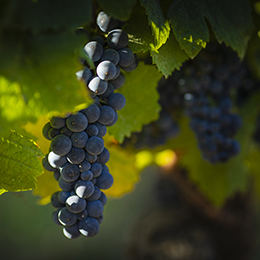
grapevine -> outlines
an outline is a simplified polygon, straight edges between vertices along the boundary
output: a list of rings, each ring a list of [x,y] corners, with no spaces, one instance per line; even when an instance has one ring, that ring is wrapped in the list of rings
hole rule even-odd
[[[86,61],[82,63],[86,65],[84,69],[76,73],[78,79],[83,81],[93,100],[93,104],[84,109],[72,114],[68,114],[63,117],[52,117],[49,122],[44,125],[43,130],[43,135],[47,140],[51,140],[50,151],[44,158],[42,162],[45,169],[54,172],[54,178],[57,180],[62,191],[58,191],[53,194],[51,198],[51,205],[57,209],[53,212],[53,221],[58,225],[63,225],[63,233],[67,238],[73,239],[83,235],[88,237],[92,237],[98,234],[100,224],[102,223],[104,206],[107,201],[106,195],[101,190],[109,189],[113,183],[113,176],[110,174],[109,169],[106,165],[110,157],[109,150],[104,147],[104,142],[103,138],[107,131],[107,127],[115,124],[118,118],[117,111],[124,108],[126,101],[123,95],[113,91],[122,87],[124,83],[124,75],[120,70],[130,71],[134,70],[138,64],[138,60],[131,50],[127,48],[128,42],[128,36],[126,32],[121,29],[117,28],[117,21],[109,16],[105,12],[100,12],[97,17],[97,24],[102,32],[108,33],[106,41],[100,36],[96,36],[84,46],[84,50],[88,58],[96,65],[94,70],[89,68]]]

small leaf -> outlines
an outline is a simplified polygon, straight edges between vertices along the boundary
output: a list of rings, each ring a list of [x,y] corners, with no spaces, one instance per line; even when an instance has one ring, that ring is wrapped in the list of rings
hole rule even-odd
[[[1,166],[0,173],[0,188],[9,191],[15,191],[28,190],[32,189],[36,187],[36,177],[42,174],[42,167],[40,162],[38,159],[39,157],[43,157],[43,154],[35,142],[30,139],[19,134],[14,131],[12,131],[10,135],[6,138],[2,138],[0,141],[0,162]]]
[[[169,21],[165,20],[162,8],[161,8],[159,0],[148,0],[150,1],[144,0],[140,0],[141,4],[145,7],[148,17],[149,23],[151,25],[153,36],[154,34],[154,39],[155,43],[151,44],[151,48],[155,50],[159,49],[167,40],[170,34],[170,28]]]
[[[97,0],[102,10],[104,11],[115,18],[122,20],[124,20],[123,21],[128,19],[136,2],[136,0],[119,0],[121,1],[115,0],[108,0],[110,1],[104,0]]]
[[[151,54],[153,61],[157,66],[159,71],[161,71],[164,75],[166,77],[170,76],[172,72],[176,69],[180,69],[181,66],[184,61],[188,59],[188,57],[185,52],[181,50],[179,45],[174,36],[171,34],[169,38],[165,44],[157,51],[159,52],[155,52],[151,50]]]
[[[109,134],[113,135],[118,142],[122,143],[126,135],[130,138],[131,132],[140,131],[143,125],[157,119],[160,108],[158,103],[159,95],[156,89],[157,87],[157,83],[161,77],[161,75],[154,66],[150,65],[146,65],[141,61],[138,66],[134,71],[126,73],[126,82],[124,86],[118,90],[125,96],[126,100],[126,106],[122,110],[118,111],[118,119],[117,123],[108,129]]]

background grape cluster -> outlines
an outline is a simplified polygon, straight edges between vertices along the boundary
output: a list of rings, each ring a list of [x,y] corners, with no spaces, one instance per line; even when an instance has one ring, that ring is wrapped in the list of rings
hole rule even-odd
[[[53,213],[53,219],[56,224],[63,226],[63,232],[66,237],[70,239],[76,238],[82,235],[89,237],[93,237],[98,233],[100,225],[103,219],[103,210],[107,200],[106,196],[102,191],[111,187],[113,183],[113,178],[106,165],[110,156],[108,149],[104,147],[104,142],[103,138],[107,131],[107,126],[111,126],[116,123],[118,117],[116,111],[122,109],[125,105],[126,101],[123,94],[113,92],[124,84],[124,75],[120,70],[130,71],[136,68],[138,64],[138,59],[128,47],[128,37],[127,33],[118,27],[118,21],[113,19],[103,12],[100,12],[97,17],[97,24],[102,32],[108,33],[106,41],[100,34],[96,36],[84,46],[84,50],[89,60],[95,64],[95,69],[90,69],[87,60],[83,60],[84,68],[76,73],[77,78],[85,83],[86,89],[92,97],[93,102],[90,106],[75,113],[69,113],[63,117],[57,116],[52,117],[48,123],[43,127],[43,134],[46,139],[51,140],[50,151],[44,158],[42,162],[45,169],[54,172],[54,177],[58,182],[61,190],[54,193],[51,198],[51,203],[56,209]]]
[[[160,95],[159,102],[161,106],[160,116],[158,120],[148,125],[145,125],[140,133],[134,133],[131,138],[126,139],[123,145],[132,144],[137,148],[142,148],[147,147],[152,148],[166,143],[168,139],[175,137],[179,133],[178,120],[184,115],[188,116],[190,123],[190,127],[196,136],[197,142],[203,158],[211,163],[225,162],[240,152],[240,146],[235,136],[243,123],[239,114],[239,109],[244,103],[259,87],[259,83],[254,82],[245,63],[240,61],[236,54],[230,49],[222,45],[212,42],[196,58],[185,63],[180,71],[176,71],[169,78],[161,80],[158,85],[158,91]],[[257,140],[259,131],[257,130],[255,134]]]

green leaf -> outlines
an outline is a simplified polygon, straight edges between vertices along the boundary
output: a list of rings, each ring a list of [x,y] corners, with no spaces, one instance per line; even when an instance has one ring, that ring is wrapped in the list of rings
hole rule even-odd
[[[23,30],[29,30],[37,33],[41,31],[45,31],[51,28],[57,30],[70,30],[82,25],[83,24],[91,21],[92,15],[92,8],[90,0],[78,0],[77,3],[69,0],[40,0],[36,1],[28,0],[11,0],[5,7],[5,13],[0,21],[1,27],[4,28],[9,28]]]
[[[205,0],[200,1],[196,0],[189,0],[185,1],[177,0],[178,1],[173,1],[168,10],[168,17],[170,20],[172,28],[177,40],[179,41],[181,48],[185,50],[188,55],[193,58],[198,54],[202,47],[205,48],[207,40],[209,42],[209,31],[206,23],[205,18],[208,20],[217,39],[220,43],[225,42],[227,46],[230,46],[237,51],[240,57],[243,58],[246,51],[248,41],[251,35],[253,28],[250,6],[248,2],[243,0],[239,0],[235,2],[231,0],[209,1]]]
[[[151,48],[155,51],[161,47],[167,40],[170,34],[170,28],[169,21],[165,20],[162,8],[161,8],[159,0],[140,0],[141,3],[145,8],[148,15],[149,24],[151,25],[152,32],[154,36],[154,38],[155,44],[151,44]]]
[[[119,197],[123,195],[132,191],[137,181],[139,181],[139,171],[135,165],[136,159],[135,154],[127,151],[119,146],[115,146],[114,144],[110,144],[105,146],[109,149],[110,155],[110,159],[107,164],[112,175],[113,174],[114,182],[112,187],[106,191],[106,195],[115,197]]]
[[[129,48],[134,52],[144,52],[150,49],[150,44],[153,44],[154,40],[151,30],[151,28],[148,22],[147,17],[145,13],[145,9],[139,4],[136,4],[130,17],[126,22],[126,23],[123,29],[128,33],[129,39]]]
[[[231,47],[238,52],[240,58],[243,58],[245,54],[247,48],[247,44],[249,40],[254,26],[252,20],[251,13],[251,9],[248,1],[242,0],[237,0],[234,4],[234,0],[221,0],[213,2],[204,0],[201,4],[203,14],[207,18],[218,41],[222,43],[224,41],[226,45]]]
[[[181,48],[185,50],[189,57],[193,58],[199,53],[201,49],[206,47],[206,42],[210,41],[209,40],[209,31],[205,19],[203,15],[201,4],[196,0],[190,0],[186,1],[178,0],[173,1],[168,10],[168,18],[175,36],[179,43]]]
[[[4,75],[11,80],[18,82],[21,93],[16,93],[22,96],[24,104],[23,109],[29,108],[33,112],[31,116],[35,118],[42,114],[46,114],[51,111],[56,111],[61,112],[74,110],[75,106],[89,102],[88,101],[87,93],[83,84],[77,81],[75,74],[81,67],[79,62],[77,53],[79,49],[83,49],[84,42],[82,38],[72,33],[65,33],[61,34],[50,34],[31,36],[24,35],[23,42],[19,36],[16,46],[14,43],[16,38],[6,37],[1,39],[0,55],[3,59],[2,67],[0,64],[0,74]],[[23,110],[17,113],[23,113],[26,111]],[[6,65],[3,61],[7,61]],[[27,111],[24,115],[28,115]]]
[[[83,43],[81,38],[73,34],[67,33],[66,34],[42,36],[30,40],[30,50],[24,60],[24,65],[21,69],[20,80],[23,93],[27,98],[39,98],[38,102],[42,102],[41,105],[50,111],[54,110],[59,111],[71,111],[78,105],[87,101],[87,93],[83,85],[77,81],[75,74],[82,67],[76,57],[75,53],[80,47],[83,48]]]
[[[169,38],[165,44],[157,51],[159,52],[155,52],[151,50],[151,54],[153,61],[157,66],[159,71],[161,71],[166,77],[170,76],[172,72],[176,69],[180,69],[181,66],[184,61],[188,59],[188,57],[185,52],[181,50],[178,43],[173,35],[171,34]]]
[[[34,141],[26,137],[21,135],[14,131],[12,131],[10,135],[6,138],[2,138],[0,141],[0,162],[1,166],[0,173],[0,184],[1,190],[12,191],[17,191],[28,190],[32,189],[36,187],[36,177],[42,174],[43,172],[41,164],[38,158],[44,156],[39,148]]]
[[[110,1],[104,0],[97,0],[102,10],[104,11],[115,18],[125,21],[126,20],[129,18],[133,8],[136,2],[136,0],[120,0],[122,1],[114,0],[108,0]]]
[[[150,65],[146,65],[141,61],[138,66],[134,71],[126,73],[126,82],[124,86],[118,90],[125,96],[126,100],[126,106],[122,110],[118,111],[118,120],[116,124],[109,128],[109,134],[113,135],[118,142],[122,143],[126,135],[130,138],[131,132],[140,131],[143,125],[157,119],[160,108],[158,103],[159,95],[156,88],[161,75],[154,66]]]

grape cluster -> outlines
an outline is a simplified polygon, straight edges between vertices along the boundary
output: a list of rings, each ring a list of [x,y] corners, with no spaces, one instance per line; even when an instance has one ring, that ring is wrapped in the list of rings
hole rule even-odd
[[[177,73],[164,83],[163,87],[166,91],[161,90],[162,99],[164,100],[168,109],[183,109],[190,120],[190,127],[195,133],[199,148],[204,159],[211,163],[225,162],[238,153],[240,149],[239,144],[234,138],[242,123],[239,115],[234,112],[232,96],[238,96],[239,91],[243,90],[248,78],[248,71],[244,63],[241,63],[235,53],[222,45],[212,43],[208,46],[206,50],[201,52],[195,59],[186,63],[180,72]]]
[[[158,120],[144,127],[141,133],[134,133],[130,139],[126,139],[124,145],[131,143],[137,148],[141,148],[147,145],[152,148],[157,145],[165,143],[168,138],[177,136],[178,131],[178,119],[185,113],[190,119],[190,127],[195,133],[199,148],[204,159],[211,163],[225,162],[238,153],[240,149],[238,141],[233,138],[242,124],[240,116],[236,113],[236,109],[240,107],[246,96],[250,95],[255,87],[245,63],[240,61],[235,52],[224,46],[213,42],[208,45],[196,58],[185,63],[180,71],[176,71],[169,78],[160,80],[158,86],[158,91],[160,95],[159,103],[162,109]],[[168,114],[167,127],[162,123]]]
[[[101,36],[94,37],[92,41],[88,42],[84,47],[85,52],[90,60],[95,63],[96,67],[95,71],[89,69],[86,61],[84,69],[76,73],[77,78],[86,84],[86,88],[91,94],[93,101],[91,105],[86,108],[75,113],[69,113],[63,117],[52,117],[49,122],[45,124],[42,131],[45,138],[51,141],[49,153],[45,156],[42,162],[44,168],[54,172],[54,177],[58,182],[61,190],[54,193],[51,198],[51,203],[56,209],[53,213],[53,219],[56,224],[63,226],[63,232],[66,237],[70,239],[76,238],[82,235],[89,237],[93,237],[98,233],[100,225],[103,219],[103,212],[107,199],[103,191],[111,187],[113,183],[113,177],[110,173],[106,165],[110,156],[108,149],[104,147],[104,142],[103,138],[107,131],[107,126],[111,126],[116,123],[118,117],[116,112],[125,106],[126,101],[123,95],[119,93],[115,93],[114,90],[120,88],[124,83],[124,75],[121,70],[129,71],[134,69],[138,65],[138,60],[131,50],[127,48],[128,42],[128,37],[127,33],[120,29],[115,29],[116,24],[115,20],[103,12],[100,12],[97,18],[97,24],[101,30],[108,33],[106,42]]]
[[[244,87],[249,77],[249,73],[244,63],[241,63],[235,53],[223,46],[211,44],[206,52],[202,52],[194,62],[192,68],[188,68],[187,75],[185,80],[180,80],[183,88],[189,90],[183,92],[183,100],[186,112],[190,118],[190,127],[195,132],[201,152],[203,157],[211,163],[225,162],[240,152],[239,142],[233,138],[242,124],[239,114],[234,113],[235,109],[234,105],[239,93]]]

